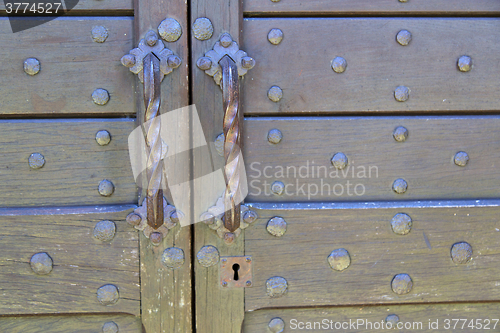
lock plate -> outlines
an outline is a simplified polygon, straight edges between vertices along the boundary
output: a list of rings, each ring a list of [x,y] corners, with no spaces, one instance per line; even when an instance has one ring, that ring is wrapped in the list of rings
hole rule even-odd
[[[235,288],[240,288],[251,287],[253,284],[252,260],[252,256],[236,256],[234,257],[221,257],[219,269],[220,284],[224,289]]]

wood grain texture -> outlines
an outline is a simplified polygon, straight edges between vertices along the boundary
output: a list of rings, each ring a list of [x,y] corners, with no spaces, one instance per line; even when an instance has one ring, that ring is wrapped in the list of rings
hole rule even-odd
[[[364,0],[350,2],[339,0],[317,0],[305,2],[298,0],[284,0],[276,2],[270,1],[248,0],[244,2],[244,11],[246,15],[283,15],[292,16],[319,15],[323,16],[332,15],[340,16],[341,15],[400,15],[448,15],[452,14],[465,16],[476,15],[493,15],[500,12],[500,5],[495,1],[490,0],[470,1],[466,0],[444,1],[436,1],[426,0],[417,2],[413,1],[403,2],[388,0],[382,0],[375,2]]]
[[[31,115],[58,116],[75,114],[84,115],[134,115],[133,76],[120,62],[121,57],[129,52],[132,47],[133,20],[129,18],[92,18],[62,17],[34,28],[13,34],[7,18],[0,18],[0,39],[8,46],[0,49],[0,56],[3,61],[0,74],[5,79],[0,82],[0,88],[4,96],[1,109],[2,115]],[[23,62],[28,58],[37,58],[40,63],[40,72],[33,76],[26,74],[23,69]],[[106,89],[110,95],[110,101],[105,105],[96,105],[92,99],[92,94],[96,88]],[[109,36],[104,43],[93,42],[91,31],[94,26],[104,26],[108,31]]]
[[[491,42],[499,38],[500,19],[440,18],[410,18],[404,19],[380,18],[332,19],[246,19],[243,28],[244,49],[256,59],[257,66],[244,77],[247,82],[243,99],[246,114],[279,114],[316,112],[327,113],[362,112],[421,112],[454,111],[458,112],[491,111],[498,110],[497,95],[500,85],[496,78],[500,68],[495,56],[498,43]],[[457,67],[457,60],[462,55],[472,56],[473,66],[471,72],[460,72]],[[335,73],[330,66],[336,56],[344,57],[347,62],[347,70],[340,74]],[[285,36],[279,45],[273,45],[267,39],[268,32],[274,28],[280,28]],[[410,89],[409,101],[399,103],[394,97],[395,88],[403,85]],[[267,91],[275,84],[283,89],[283,98],[277,103],[268,100]],[[401,46],[396,41],[396,34],[403,29],[410,31],[413,37],[408,46]]]
[[[90,14],[94,15],[99,14],[122,14],[120,15],[126,14],[133,13],[133,0],[112,0],[106,1],[84,0],[79,0],[75,7],[67,14],[73,15],[78,14]],[[5,16],[5,3],[2,2],[0,5],[0,12]],[[62,0],[63,6],[66,3]],[[24,5],[20,8],[23,9]]]
[[[214,141],[218,135],[223,132],[223,110],[222,91],[212,78],[195,66],[197,59],[213,48],[222,33],[227,32],[232,36],[233,40],[241,44],[242,5],[239,0],[220,0],[216,1],[198,1],[191,6],[191,22],[195,22],[196,18],[205,17],[212,21],[214,30],[212,38],[202,41],[192,38],[191,48],[193,102],[196,106],[204,133],[197,134],[210,143]],[[221,332],[240,333],[244,314],[244,289],[237,289],[223,290],[220,284],[217,265],[206,269],[196,261],[195,266],[195,284],[196,332],[203,333]],[[244,231],[232,245],[227,245],[210,229],[205,225],[199,223],[195,225],[194,250],[196,254],[204,245],[212,245],[217,248],[221,256],[239,256],[244,255]],[[194,164],[193,175],[205,175],[207,170],[215,171],[224,166],[224,161],[212,148],[212,156],[207,156],[200,150],[193,153]],[[194,192],[194,212],[203,212],[213,205],[225,189],[218,184],[212,186],[204,186],[203,191]],[[245,88],[240,83],[240,92],[244,94]]]
[[[114,322],[118,327],[120,333],[136,333],[143,332],[141,326],[140,318],[129,315],[78,315],[74,316],[33,316],[11,317],[0,317],[0,329],[2,332],[21,333],[38,333],[42,332],[59,333],[64,333],[68,332],[77,333],[90,333],[101,332],[105,323]]]
[[[3,209],[0,213],[0,237],[2,244],[2,250],[0,254],[0,290],[2,297],[0,304],[0,314],[32,314],[102,312],[140,314],[139,260],[137,231],[130,226],[124,219],[134,206],[97,206],[66,209],[51,208],[46,210],[16,209]],[[47,275],[36,275],[30,267],[30,260],[33,255],[44,251],[53,259],[53,270]],[[103,220],[110,220],[116,224],[116,234],[110,242],[103,242],[92,237],[96,223]],[[97,299],[97,289],[106,284],[113,284],[118,288],[120,297],[117,303],[107,306],[101,305]]]
[[[500,184],[500,174],[498,170],[500,137],[497,130],[500,120],[497,116],[478,116],[454,117],[366,117],[268,118],[248,118],[245,122],[246,132],[244,154],[249,184],[249,201],[352,201],[488,198],[497,197]],[[348,157],[348,166],[338,172],[330,161],[337,152],[343,152]],[[409,135],[405,142],[397,142],[393,137],[394,129],[403,125],[408,131]],[[268,131],[275,128],[283,133],[283,140],[277,144],[270,144],[267,139]],[[408,183],[407,193],[397,194],[392,189],[393,182],[400,177]],[[454,155],[462,150],[469,155],[469,162],[464,168],[454,164]],[[271,192],[271,183],[279,180],[287,187],[281,196]]]
[[[282,309],[255,311],[246,314],[243,333],[266,332],[270,321],[274,318],[281,318],[285,323],[285,332],[292,331],[291,327],[298,331],[298,327],[304,327],[299,331],[308,333],[329,331],[356,332],[434,332],[452,331],[469,332],[486,331],[482,324],[483,329],[473,329],[467,326],[472,322],[475,327],[482,327],[475,323],[484,324],[486,318],[490,320],[489,331],[498,331],[498,323],[494,329],[495,322],[490,319],[498,319],[498,309],[499,303],[464,303],[460,304],[393,305],[376,306],[322,308],[310,309]],[[388,316],[394,314],[398,316],[400,325],[410,325],[408,329],[403,330],[391,329],[375,329],[375,322],[381,324]],[[356,323],[358,319],[363,321],[359,326],[345,326],[336,330],[334,326],[346,322],[350,324],[350,320]],[[449,322],[452,329],[457,322],[452,319],[467,319],[466,324],[462,330],[463,320],[459,321],[456,330],[445,328]],[[328,324],[322,328],[321,324],[324,319]],[[429,326],[429,319],[432,324]],[[333,320],[333,330],[331,324]],[[372,323],[371,327],[368,322]],[[435,324],[437,319],[437,327]]]
[[[81,205],[131,203],[137,202],[137,190],[132,173],[128,151],[128,136],[134,127],[134,120],[86,119],[84,120],[5,120],[0,122],[0,155],[7,157],[0,162],[0,189],[2,193],[0,203],[1,207]],[[98,185],[104,179],[110,180],[115,186],[114,193],[108,197],[101,196],[98,192]],[[40,169],[31,169],[27,160],[32,153],[41,153],[45,159],[45,165]],[[112,136],[111,142],[105,146],[98,145],[94,137],[99,130],[107,130]]]
[[[346,207],[340,204],[319,204],[314,207],[299,204],[293,209],[259,209],[259,204],[253,204],[260,217],[251,227],[246,229],[245,254],[253,257],[254,272],[253,287],[245,289],[245,310],[250,311],[264,308],[339,305],[483,301],[499,301],[498,279],[500,256],[498,216],[500,209],[497,205],[484,205],[480,202],[472,201],[467,204],[434,203],[429,209],[424,205],[399,205],[387,206],[363,203]],[[332,251],[343,247],[349,252],[351,260],[350,267],[341,272],[330,269],[327,258]],[[473,248],[472,259],[466,264],[454,264],[450,252],[453,244],[463,241],[469,243]],[[288,293],[279,298],[270,298],[266,293],[266,280],[275,276],[281,276],[288,281]],[[397,295],[391,290],[391,282],[394,276],[401,273],[409,274],[413,281],[413,288],[409,294]],[[413,225],[408,235],[397,235],[391,229],[391,219],[398,213],[405,213],[411,217]],[[268,220],[275,216],[283,217],[287,224],[286,234],[281,237],[274,237],[265,230]]]

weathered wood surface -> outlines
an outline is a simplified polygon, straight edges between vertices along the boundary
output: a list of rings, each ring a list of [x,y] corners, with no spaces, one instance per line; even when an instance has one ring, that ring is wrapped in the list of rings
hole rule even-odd
[[[245,139],[244,154],[249,184],[249,201],[349,201],[487,198],[497,198],[500,184],[500,174],[498,170],[500,138],[498,131],[500,120],[497,116],[435,117],[386,117],[270,118],[247,118],[245,122]],[[330,161],[337,152],[343,152],[348,157],[348,165],[343,169],[337,171]],[[393,137],[393,131],[399,126],[405,126],[410,136],[403,142],[397,142]],[[406,193],[398,194],[392,190],[393,182],[400,177],[409,184]],[[280,129],[284,138],[277,144],[268,143],[267,136],[270,129]],[[470,158],[465,168],[454,164],[454,155],[461,151],[466,152]],[[287,187],[280,196],[271,192],[271,183],[281,181]]]
[[[133,0],[112,0],[106,1],[84,0],[79,0],[75,7],[66,15],[89,15],[104,14],[125,15],[129,15],[133,13]],[[4,1],[0,5],[0,11],[4,16],[6,10]],[[65,1],[61,1],[65,7],[66,9]],[[20,9],[24,9],[23,5]],[[29,7],[27,11],[29,13]],[[16,8],[17,6],[13,7]]]
[[[191,275],[192,268],[191,259],[191,226],[182,227],[178,226],[170,232],[160,246],[154,247],[144,235],[140,233],[142,323],[145,332],[185,333],[193,331],[193,313]],[[165,77],[161,84],[161,113],[164,114],[182,107],[189,105],[188,56],[188,43],[187,6],[183,0],[167,1],[158,0],[144,1],[136,0],[135,5],[135,43],[142,39],[149,29],[156,31],[160,22],[166,18],[173,18],[179,22],[182,28],[182,35],[177,42],[170,43],[164,42],[165,46],[181,58],[182,62],[181,66]],[[162,126],[168,126],[168,133],[175,132],[180,139],[176,142],[165,142],[171,149],[177,145],[189,143],[189,139],[190,115],[182,112],[173,123],[162,123]],[[170,247],[175,247],[183,249],[185,261],[181,268],[173,270],[164,266],[161,261],[163,251]],[[184,169],[182,173],[188,180],[191,170],[184,154],[180,159],[170,158],[168,169],[177,175],[181,174],[179,169]],[[136,91],[137,123],[141,124],[144,117],[143,85],[136,79]],[[175,194],[183,198],[189,198],[189,188],[184,192]],[[189,219],[189,211],[182,209]],[[176,180],[166,178],[171,182]]]
[[[451,331],[458,332],[499,331],[499,324],[495,325],[498,321],[498,303],[463,303],[459,304],[446,304],[379,306],[319,308],[303,309],[283,309],[265,310],[246,313],[243,333],[266,332],[270,321],[274,318],[281,318],[285,323],[285,332],[297,330],[306,333],[315,332],[332,332],[336,331],[347,332],[438,332]],[[400,325],[409,325],[407,329],[376,329],[375,323],[381,324],[390,315],[398,315]],[[350,324],[350,320],[356,323],[358,319],[362,321],[359,326],[346,326],[345,322]],[[489,320],[488,331],[484,327],[485,319]],[[344,329],[335,329],[335,325],[344,325]],[[327,321],[326,326],[321,326],[323,319]],[[453,321],[453,319],[462,319],[461,321]],[[463,319],[468,319],[465,324]],[[469,325],[472,321],[473,328]],[[450,324],[451,328],[445,329]],[[457,329],[453,329],[455,323]]]
[[[270,114],[319,112],[324,113],[398,111],[402,112],[461,111],[498,111],[497,95],[500,85],[496,75],[500,70],[500,65],[497,60],[498,44],[493,42],[500,33],[500,19],[416,18],[399,19],[381,18],[333,19],[246,19],[243,26],[244,49],[256,59],[257,64],[245,77],[246,85],[243,100],[246,114]],[[463,55],[472,57],[473,69],[469,72],[460,72],[457,67],[457,59]],[[272,28],[280,28],[285,36],[279,45],[272,45],[266,37]],[[394,97],[394,89],[399,86],[407,86],[410,90],[410,98],[405,102],[397,102]],[[412,33],[412,40],[406,47],[396,43],[396,34],[404,28]],[[268,99],[267,92],[275,84],[283,89],[283,98],[277,104]],[[331,69],[331,61],[338,56],[345,58],[347,65],[345,72],[338,74]]]
[[[422,15],[459,15],[463,16],[478,15],[492,15],[500,13],[500,6],[497,1],[489,0],[472,1],[466,0],[444,1],[433,1],[429,0],[421,1],[404,1],[380,0],[376,2],[368,0],[353,1],[331,0],[317,0],[304,2],[299,0],[284,0],[275,2],[271,1],[249,0],[244,1],[244,10],[246,15],[253,16],[267,15],[296,16],[318,15],[323,16],[334,15],[332,16],[351,15]]]
[[[133,87],[133,75],[120,62],[121,57],[133,47],[133,20],[127,17],[113,18],[93,18],[61,17],[37,27],[13,34],[7,18],[0,18],[0,38],[7,47],[3,47],[0,52],[3,63],[0,74],[3,79],[0,83],[0,88],[4,96],[0,111],[3,115],[42,115],[47,116],[77,114],[81,117],[92,115],[131,115],[135,113]],[[28,58],[37,58],[40,63],[40,72],[33,76],[26,74],[23,69],[23,62]],[[98,105],[93,102],[92,93],[98,88],[106,89],[111,96],[107,105]],[[105,26],[109,35],[104,43],[93,42],[91,31],[94,26]]]
[[[2,298],[0,305],[0,314],[30,314],[102,312],[140,314],[139,256],[137,232],[124,219],[134,206],[88,206],[78,207],[39,209],[0,209],[0,238],[2,245],[0,256],[0,291]],[[53,270],[47,275],[36,275],[30,267],[30,260],[33,255],[44,251],[53,259]],[[110,220],[116,224],[116,234],[110,242],[103,242],[94,238],[93,233],[96,223],[103,220]],[[118,288],[120,298],[115,304],[106,306],[100,304],[97,299],[97,289],[106,284],[113,284]]]
[[[129,315],[89,315],[63,316],[32,316],[10,317],[0,317],[0,329],[2,332],[21,333],[38,333],[42,332],[59,333],[88,333],[103,332],[104,325],[110,322],[114,322],[118,327],[120,333],[136,333],[143,332],[141,326],[140,318]]]
[[[222,91],[212,78],[196,67],[196,61],[208,51],[212,49],[222,33],[229,32],[233,39],[241,45],[242,5],[239,0],[222,0],[218,1],[199,1],[191,7],[191,22],[195,22],[197,18],[208,18],[212,22],[214,31],[211,39],[201,41],[192,37],[191,54],[193,86],[193,103],[197,108],[198,113],[204,133],[199,133],[200,137],[195,137],[194,140],[205,140],[209,143],[214,141],[218,135],[223,132],[223,113]],[[235,333],[240,333],[244,314],[244,289],[236,289],[224,290],[220,285],[218,273],[218,265],[207,268],[201,266],[195,259],[195,287],[196,331],[202,333],[222,332]],[[213,245],[218,249],[220,256],[237,256],[244,255],[244,231],[238,238],[235,243],[229,246],[217,236],[215,232],[202,223],[196,223],[194,229],[194,246],[195,255],[204,245]],[[219,169],[224,166],[224,158],[220,156],[212,149],[212,156],[206,155],[207,150],[197,150],[193,152],[194,165],[193,174],[202,176]],[[223,193],[224,189],[220,184],[214,184],[194,192],[194,211],[197,213],[206,211],[209,207],[214,205],[218,197]],[[245,93],[245,87],[240,84],[240,94]]]
[[[245,289],[245,310],[250,311],[264,308],[339,305],[437,302],[500,301],[498,282],[500,257],[498,213],[500,213],[499,202],[483,202],[479,200],[459,203],[441,202],[430,203],[418,202],[398,203],[320,204],[303,205],[293,204],[253,204],[259,215],[259,220],[245,230],[245,254],[253,257],[254,272],[253,287]],[[351,266],[341,272],[330,269],[327,258],[332,251],[343,247],[350,253]],[[288,281],[288,293],[279,298],[270,298],[266,293],[266,281],[273,276],[281,276]],[[453,244],[464,241],[470,244],[473,250],[471,260],[465,264],[454,264],[450,252]],[[401,273],[409,274],[413,281],[413,289],[408,294],[398,295],[391,290],[391,282],[394,276]],[[398,213],[405,213],[411,217],[413,225],[408,235],[396,235],[391,228],[391,219]],[[281,237],[272,236],[266,229],[267,220],[275,216],[283,217],[287,224],[286,234]]]
[[[134,203],[137,199],[137,188],[132,173],[128,151],[128,136],[134,127],[134,120],[84,119],[86,120],[4,120],[0,122],[0,155],[5,157],[0,163],[0,190],[1,194],[0,207],[81,205]],[[98,191],[99,183],[105,179],[109,180],[115,185],[114,193],[108,197],[101,196]],[[39,169],[31,169],[27,160],[32,153],[41,153],[45,159],[45,165]],[[107,130],[112,136],[111,142],[105,146],[98,145],[95,138],[98,130]]]

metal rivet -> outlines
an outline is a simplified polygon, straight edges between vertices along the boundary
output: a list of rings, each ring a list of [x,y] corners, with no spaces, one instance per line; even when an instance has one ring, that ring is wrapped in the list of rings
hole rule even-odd
[[[276,237],[280,237],[284,235],[286,232],[287,228],[287,224],[285,220],[283,218],[279,217],[272,217],[268,222],[266,226],[267,231],[272,235]]]
[[[225,243],[229,245],[233,243],[236,238],[235,234],[231,232],[227,232],[226,234],[225,232],[223,239]]]
[[[207,70],[211,68],[212,64],[212,62],[210,58],[206,57],[200,57],[197,61],[197,67],[202,70]]]
[[[141,216],[135,213],[131,213],[126,217],[126,221],[130,224],[134,226],[138,226],[141,222],[142,220]]]
[[[205,224],[209,225],[213,225],[215,222],[215,218],[213,214],[208,212],[204,212],[201,217],[201,219]]]
[[[255,66],[256,62],[255,61],[252,57],[246,56],[247,57],[243,57],[241,60],[242,67],[246,69],[251,69]]]
[[[118,333],[119,331],[118,325],[116,323],[112,322],[108,322],[103,325],[102,330],[103,333]]]
[[[469,160],[469,157],[467,153],[462,151],[457,153],[456,154],[454,157],[454,163],[458,166],[462,167],[466,166]]]
[[[346,269],[350,266],[351,260],[350,256],[347,250],[343,248],[333,250],[327,259],[329,264],[332,269],[338,271],[342,271]]]
[[[197,18],[193,24],[192,28],[194,37],[199,40],[207,40],[211,38],[213,33],[213,26],[210,20],[207,18],[201,17],[203,18]]]
[[[408,0],[399,0],[399,2],[404,3],[408,2]]]
[[[168,42],[174,42],[178,40],[181,36],[182,34],[182,30],[181,26],[178,21],[172,18],[166,18],[166,19],[162,21],[158,27],[158,31],[162,39]]]
[[[257,213],[255,211],[249,210],[245,212],[243,216],[243,221],[246,223],[253,223],[258,217]]]
[[[283,194],[284,190],[285,187],[283,183],[279,181],[276,181],[271,184],[271,193],[272,191],[275,195],[279,195],[278,196]]]
[[[399,142],[403,142],[407,139],[409,134],[407,129],[405,127],[399,126],[394,130],[393,135],[394,139]]]
[[[149,32],[146,32],[144,39],[147,45],[152,46],[156,45],[156,44],[158,40],[158,35],[155,31],[151,30],[147,31]]]
[[[399,321],[399,317],[397,315],[393,314],[386,316],[385,322],[392,325],[389,327],[387,328],[396,328],[396,326]]]
[[[268,39],[271,44],[276,45],[280,44],[282,40],[284,35],[281,29],[274,28],[276,29],[271,29],[268,34]]]
[[[108,32],[106,28],[102,26],[94,26],[91,32],[93,41],[99,43],[104,43],[108,37]]]
[[[179,216],[177,212],[177,210],[173,210],[170,214],[170,219],[172,222],[176,224],[179,223]]]
[[[270,0],[273,2],[279,2],[281,0]]]
[[[405,86],[399,86],[395,89],[394,94],[394,98],[399,102],[406,102],[409,98],[409,88]]]
[[[153,246],[158,246],[162,243],[163,237],[163,235],[159,232],[152,232],[149,237],[150,240]]]
[[[227,261],[227,259],[221,259],[221,261],[224,265]]]
[[[35,169],[39,169],[43,167],[45,163],[45,160],[43,155],[39,153],[33,153],[29,156],[28,161],[30,168]]]
[[[163,265],[169,268],[174,270],[179,268],[182,267],[185,261],[184,251],[182,249],[175,247],[171,247],[166,249],[165,249],[162,255],[161,261]]]
[[[277,298],[283,296],[287,291],[288,286],[287,283],[286,279],[282,277],[273,277],[269,279],[266,282],[267,295],[272,298]]]
[[[180,66],[182,62],[180,58],[176,55],[172,55],[167,58],[167,63],[168,67],[173,68],[177,68]]]
[[[128,55],[124,55],[121,59],[121,62],[125,67],[130,68],[134,66],[135,66],[135,56],[131,54],[126,54]]]
[[[279,102],[282,98],[283,96],[283,92],[281,88],[277,86],[273,86],[269,89],[268,93],[268,97],[271,101],[275,102]]]
[[[228,285],[227,281],[223,280],[221,283],[222,287],[227,287]]]
[[[391,222],[391,226],[394,233],[400,235],[404,235],[408,234],[411,230],[412,226],[412,220],[410,216],[404,213],[398,213],[392,218]]]
[[[232,37],[227,33],[225,33],[220,36],[220,44],[225,48],[226,48],[232,45],[233,41]]]
[[[395,276],[394,277],[391,284],[393,292],[399,295],[407,294],[408,293],[412,290],[413,284],[411,277],[407,274],[399,274]]]
[[[251,257],[246,257],[245,260],[246,262],[250,263],[252,261]]]
[[[40,61],[35,58],[29,58],[24,61],[24,70],[27,74],[32,76],[37,74],[40,70]]]
[[[53,260],[47,253],[43,252],[41,253],[37,253],[32,256],[30,260],[30,265],[33,272],[39,275],[44,275],[48,274],[52,271],[53,265]]]
[[[94,238],[95,238],[103,242],[108,242],[112,240],[114,238],[116,230],[116,226],[114,222],[108,220],[104,220],[97,223],[96,224],[94,228],[93,233]]]
[[[451,249],[451,256],[454,263],[459,264],[466,264],[472,257],[473,250],[472,249],[471,245],[466,242],[461,242],[454,244]]]
[[[342,73],[346,70],[347,64],[346,60],[344,58],[340,57],[336,57],[336,58],[332,60],[331,68],[337,73]]]
[[[216,265],[219,261],[220,256],[219,252],[217,248],[211,245],[207,245],[207,246],[202,247],[198,253],[197,254],[197,259],[200,265],[204,267],[210,267]]]
[[[408,186],[407,182],[403,179],[400,178],[395,180],[392,187],[394,192],[401,194],[405,193],[407,190]]]
[[[114,191],[114,184],[110,181],[106,179],[105,179],[100,182],[98,187],[98,191],[101,196],[105,196],[107,197],[112,195]]]
[[[271,129],[268,133],[268,142],[273,143],[271,144],[276,144],[280,143],[283,137],[282,133],[280,130],[276,129]]]
[[[269,323],[268,325],[269,329],[272,333],[280,333],[284,332],[285,325],[284,321],[280,318],[276,317],[278,318],[273,318]]]
[[[457,64],[458,68],[461,72],[467,72],[471,70],[472,66],[472,61],[471,57],[467,56],[461,56],[458,60]]]
[[[101,106],[107,104],[110,98],[109,93],[107,90],[101,88],[97,88],[92,94],[92,98],[94,103]]]
[[[100,287],[97,291],[97,300],[103,305],[110,305],[114,304],[118,301],[119,297],[119,292],[117,287],[111,284],[107,284]]]
[[[412,40],[412,36],[410,32],[406,30],[403,30],[399,31],[396,37],[397,42],[401,45],[404,46],[408,45],[411,41]]]
[[[96,141],[100,146],[104,146],[109,144],[111,140],[111,136],[109,132],[106,130],[101,130],[96,133],[96,138],[95,136]]]
[[[331,164],[337,169],[340,170],[344,169],[347,165],[348,164],[348,160],[347,156],[343,153],[342,152],[338,152],[333,156],[331,160]]]
[[[222,134],[218,135],[214,143],[215,144],[215,148],[217,152],[220,156],[224,156],[224,139],[225,141],[224,133],[220,133]]]
[[[246,285],[247,287],[251,287],[252,285],[252,281],[248,280],[250,281],[246,281]]]

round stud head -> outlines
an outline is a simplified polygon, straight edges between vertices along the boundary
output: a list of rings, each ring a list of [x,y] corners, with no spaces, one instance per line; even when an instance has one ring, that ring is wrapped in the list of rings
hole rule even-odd
[[[178,21],[172,18],[166,18],[166,19],[162,21],[158,27],[158,31],[162,39],[168,42],[174,42],[178,40],[181,36],[182,34],[182,30],[181,26]]]
[[[163,235],[159,232],[152,232],[149,238],[153,246],[159,246],[161,243],[163,239]]]
[[[93,231],[93,236],[98,240],[104,242],[109,242],[114,238],[116,231],[116,226],[114,222],[108,220],[104,220],[97,223],[96,224]]]
[[[97,291],[97,300],[98,300],[100,304],[105,305],[105,306],[115,304],[119,299],[119,292],[117,287],[111,284],[106,284],[108,285],[101,286]]]
[[[275,102],[279,102],[282,98],[283,96],[283,92],[281,88],[277,86],[273,86],[269,89],[268,93],[268,97],[271,101]]]
[[[118,333],[119,331],[118,325],[116,323],[112,322],[108,322],[104,324],[102,330],[103,333]]]
[[[131,213],[126,217],[126,221],[133,226],[137,226],[141,223],[142,219],[141,216],[135,213]]]
[[[170,214],[170,218],[172,222],[176,224],[179,223],[179,216],[176,210],[173,210]]]
[[[35,58],[29,58],[24,61],[24,69],[25,73],[32,76],[37,74],[40,70],[40,61]]]
[[[172,55],[167,58],[167,63],[168,67],[173,68],[177,68],[181,65],[182,61],[181,61],[180,57],[179,57],[175,55]]]
[[[131,54],[126,54],[128,55],[125,55],[121,58],[121,62],[125,67],[130,68],[134,66],[135,66],[136,62],[135,60],[135,56]]]
[[[100,146],[104,146],[109,144],[111,140],[111,136],[109,132],[106,130],[101,130],[96,133],[96,138],[95,136],[96,141]]]
[[[211,38],[213,34],[213,26],[211,22],[208,18],[203,17],[201,18],[197,18],[193,24],[192,29],[194,37],[199,40],[207,40]]]
[[[212,61],[207,57],[200,57],[197,61],[197,67],[202,70],[206,70],[210,69],[212,65]]]
[[[184,251],[182,249],[175,247],[171,247],[164,250],[161,259],[161,261],[164,266],[173,270],[177,269],[183,266],[183,265],[185,261]]]
[[[211,245],[207,245],[207,246],[202,247],[198,253],[197,254],[197,259],[200,265],[204,267],[210,267],[215,265],[219,262],[220,256],[219,252],[217,248]]]
[[[100,43],[104,43],[108,37],[108,32],[106,28],[102,26],[94,26],[91,31],[92,38],[94,42]]]
[[[286,279],[282,277],[273,277],[269,279],[266,282],[267,295],[272,298],[278,298],[284,295],[287,291],[288,286],[287,283]]]
[[[392,187],[394,192],[395,192],[398,194],[402,194],[406,192],[408,187],[408,186],[407,182],[403,179],[400,178],[395,180]]]
[[[280,318],[276,317],[278,318],[274,318],[269,322],[268,326],[269,330],[273,333],[280,333],[284,332],[285,325],[284,321]]]
[[[277,144],[281,142],[283,137],[282,133],[280,130],[276,129],[271,129],[268,133],[268,142],[272,143],[273,144]]]
[[[243,218],[244,222],[249,223],[253,223],[258,217],[257,213],[255,211],[249,210],[244,213]]]
[[[399,321],[399,317],[397,315],[393,314],[389,315],[388,315],[385,320],[386,323],[392,325],[388,328],[395,328],[398,326],[396,326]]]
[[[332,269],[338,271],[342,271],[346,269],[350,266],[351,260],[350,256],[347,250],[343,248],[333,250],[327,259],[329,264]]]
[[[282,237],[286,232],[287,228],[287,224],[285,220],[283,218],[279,217],[272,217],[268,222],[266,226],[266,230],[272,235],[276,237]]]
[[[39,169],[43,167],[45,163],[45,160],[43,155],[39,153],[33,153],[29,156],[28,161],[29,165],[31,169]]]
[[[405,86],[399,86],[395,89],[394,94],[394,98],[399,102],[406,102],[409,98],[409,88]]]
[[[227,287],[228,285],[227,281],[223,280],[221,283],[222,288],[223,287]]]
[[[156,44],[158,40],[158,36],[156,32],[152,30],[149,30],[145,35],[144,39],[147,45],[152,46],[156,45]]]
[[[392,218],[391,222],[391,226],[394,233],[400,235],[404,235],[408,234],[411,230],[412,226],[412,220],[410,216],[404,213],[398,213]]]
[[[225,243],[229,245],[233,244],[236,238],[235,234],[231,232],[226,232],[228,233],[225,233],[223,238]]]
[[[254,67],[256,63],[254,59],[250,57],[246,56],[241,59],[241,63],[243,68],[248,69],[248,70],[253,68]]]
[[[412,36],[410,32],[406,30],[403,30],[399,31],[396,37],[397,42],[401,45],[403,46],[407,46],[411,41],[412,40]]]
[[[457,153],[456,154],[454,157],[454,162],[457,166],[464,167],[466,166],[469,160],[469,157],[467,153],[462,151]]]
[[[455,244],[454,244],[451,249],[451,256],[454,263],[459,264],[465,264],[471,260],[473,252],[471,245],[466,242],[460,242]]]
[[[407,139],[409,134],[407,129],[405,127],[399,126],[394,130],[393,135],[394,139],[398,142],[403,142]]]
[[[399,295],[402,295],[407,294],[411,291],[413,286],[413,282],[411,278],[408,274],[399,274],[395,276],[394,277],[391,284],[393,292]]]
[[[271,44],[276,45],[280,44],[284,36],[284,35],[281,29],[274,28],[276,29],[271,29],[268,34],[268,40]]]
[[[251,287],[252,285],[252,281],[248,280],[248,282],[247,280],[245,284],[247,287]]]
[[[344,169],[347,165],[348,164],[348,160],[347,156],[343,153],[342,152],[338,152],[332,157],[331,162],[334,167],[339,170],[340,170]]]
[[[331,66],[335,73],[342,73],[346,70],[347,64],[346,60],[344,58],[340,57],[336,57],[336,58],[332,60],[332,62]]]
[[[462,72],[467,72],[471,70],[472,66],[472,61],[471,57],[467,56],[464,55],[459,58],[457,62],[458,69]]]
[[[205,224],[209,225],[213,225],[215,223],[215,219],[214,215],[208,212],[206,212],[202,214],[201,219]]]
[[[271,192],[279,196],[283,194],[285,187],[283,183],[279,181],[276,181],[271,184]]]
[[[110,196],[114,193],[114,184],[110,181],[105,179],[100,182],[98,187],[98,191],[101,196],[109,197]]]
[[[109,92],[106,90],[101,88],[97,88],[92,94],[92,98],[94,103],[97,105],[103,106],[103,105],[107,104],[110,98]]]
[[[33,272],[39,275],[45,275],[49,274],[52,270],[53,266],[53,260],[47,253],[43,252],[42,253],[38,253],[33,255],[30,260],[30,265]]]
[[[229,47],[233,42],[233,40],[229,33],[225,33],[221,35],[220,40],[220,44],[225,48]]]

